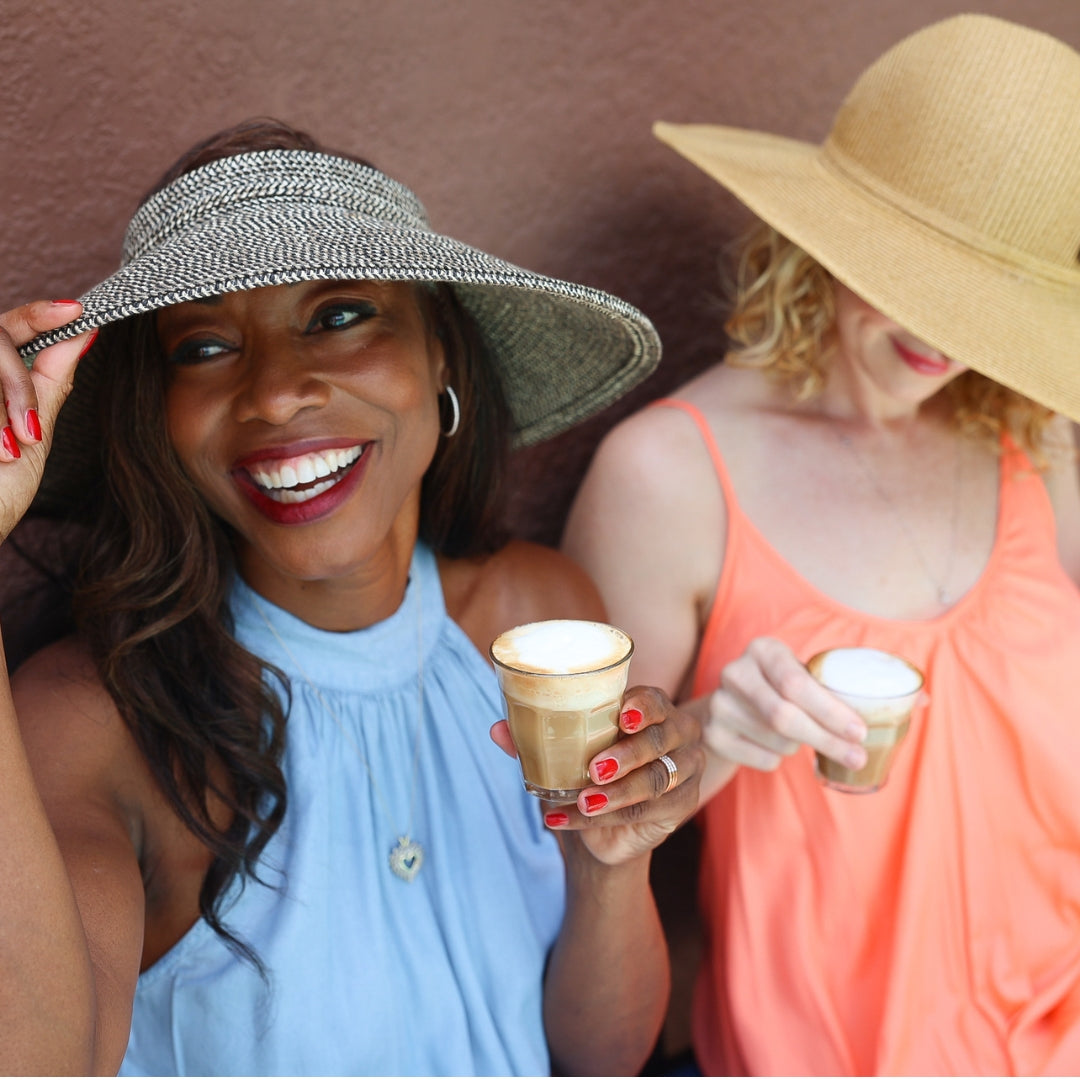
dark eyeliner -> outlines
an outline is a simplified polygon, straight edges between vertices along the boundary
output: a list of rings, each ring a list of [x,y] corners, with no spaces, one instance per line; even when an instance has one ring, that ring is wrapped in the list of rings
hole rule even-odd
[[[358,325],[377,315],[377,307],[369,301],[358,300],[337,300],[327,303],[316,312],[309,324],[308,331],[312,332],[344,330]],[[334,316],[354,316],[336,325],[327,325],[326,320]]]

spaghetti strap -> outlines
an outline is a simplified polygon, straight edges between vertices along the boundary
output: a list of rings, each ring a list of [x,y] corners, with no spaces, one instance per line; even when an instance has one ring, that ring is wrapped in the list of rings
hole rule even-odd
[[[648,407],[667,407],[679,410],[685,413],[697,427],[714,468],[726,504],[730,513],[732,507],[737,505],[733,486],[721,453],[704,414],[695,406],[681,399],[673,398],[659,398],[650,403]]]

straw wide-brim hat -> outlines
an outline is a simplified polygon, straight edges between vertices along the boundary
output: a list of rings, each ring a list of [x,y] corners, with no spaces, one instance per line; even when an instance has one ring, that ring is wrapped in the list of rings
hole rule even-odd
[[[945,355],[1054,410],[1080,420],[1080,54],[1049,35],[993,17],[963,14],[931,25],[898,42],[862,74],[840,108],[822,146],[769,134],[715,125],[656,123],[654,133],[724,186],[759,217],[796,243],[869,304]]]
[[[42,348],[100,326],[185,301],[265,286],[334,279],[448,283],[475,321],[500,376],[512,415],[515,446],[531,445],[568,429],[616,400],[656,368],[661,342],[649,319],[631,305],[603,291],[530,272],[430,229],[423,205],[409,189],[369,166],[329,154],[292,150],[270,150],[224,158],[187,173],[148,199],[135,214],[126,233],[121,269],[81,297],[82,317],[29,343],[22,351],[27,359]],[[62,513],[67,499],[91,482],[93,425],[91,383],[107,374],[95,349],[80,363],[75,390],[63,409],[35,510]]]

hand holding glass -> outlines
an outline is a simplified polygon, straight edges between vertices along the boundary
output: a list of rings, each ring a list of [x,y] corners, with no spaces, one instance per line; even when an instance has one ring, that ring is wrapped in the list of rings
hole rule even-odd
[[[908,732],[911,713],[922,692],[924,681],[922,673],[908,661],[891,653],[864,647],[830,649],[817,654],[808,661],[807,668],[820,683],[858,712],[867,725],[868,733],[863,745],[868,755],[866,764],[858,771],[842,765],[818,752],[815,761],[815,771],[826,786],[848,793],[873,793],[886,783],[896,749]]]

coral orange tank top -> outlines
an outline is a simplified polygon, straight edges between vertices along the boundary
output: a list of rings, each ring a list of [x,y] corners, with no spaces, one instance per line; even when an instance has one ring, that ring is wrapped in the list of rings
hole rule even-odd
[[[794,571],[742,513],[716,444],[701,413],[685,403],[668,401],[695,421],[712,457],[727,506],[728,528],[725,563],[695,669],[694,696],[714,690],[722,668],[760,634],[781,638],[804,660],[827,645],[865,644],[905,654],[926,673],[930,703],[915,715],[885,788],[869,796],[828,791],[814,779],[811,750],[804,748],[771,774],[745,769],[702,810],[701,898],[707,932],[706,954],[695,992],[693,1041],[706,1074],[984,1074],[1080,1073],[1080,591],[1059,565],[1052,508],[1044,485],[1021,451],[1007,446],[1002,459],[997,533],[991,558],[974,588],[942,616],[929,621],[894,621],[861,613],[831,600]]]

